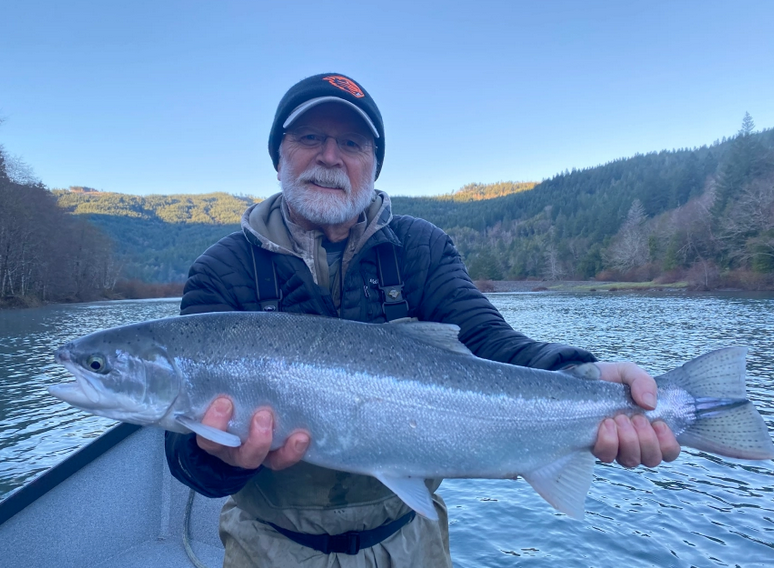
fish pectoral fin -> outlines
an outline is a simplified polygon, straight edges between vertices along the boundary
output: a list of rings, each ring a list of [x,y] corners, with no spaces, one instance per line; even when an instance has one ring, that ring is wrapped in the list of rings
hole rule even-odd
[[[573,518],[582,519],[585,512],[585,498],[592,482],[595,457],[587,450],[582,450],[562,457],[557,460],[531,472],[522,474],[525,480],[550,504],[555,508]]]
[[[438,520],[438,516],[436,511],[429,491],[422,478],[417,478],[399,477],[382,474],[375,474],[374,476],[399,497],[404,503],[423,516],[431,520]]]
[[[233,447],[238,447],[242,444],[239,437],[235,435],[204,424],[188,417],[182,415],[178,415],[174,417],[176,421],[193,432],[211,441],[224,446]]]

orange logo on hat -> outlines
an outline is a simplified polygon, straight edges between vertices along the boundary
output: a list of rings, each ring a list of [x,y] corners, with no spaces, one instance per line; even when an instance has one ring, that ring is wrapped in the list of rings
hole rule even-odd
[[[327,80],[330,84],[349,93],[357,98],[361,98],[365,96],[360,87],[350,79],[342,76],[333,75],[331,76],[324,77],[323,80]]]

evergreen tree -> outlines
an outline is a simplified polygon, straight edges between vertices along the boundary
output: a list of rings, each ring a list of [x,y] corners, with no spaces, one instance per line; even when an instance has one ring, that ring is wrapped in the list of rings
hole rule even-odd
[[[717,219],[723,216],[733,196],[739,194],[744,186],[756,177],[761,175],[766,165],[766,150],[760,142],[758,137],[753,136],[754,123],[750,114],[746,113],[739,131],[731,146],[729,154],[723,167],[716,193],[716,198],[713,208],[713,215]]]

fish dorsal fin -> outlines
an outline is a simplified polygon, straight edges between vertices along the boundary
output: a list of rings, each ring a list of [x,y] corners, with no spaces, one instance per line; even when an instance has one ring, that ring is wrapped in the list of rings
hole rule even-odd
[[[393,492],[407,505],[418,513],[431,520],[438,520],[438,516],[429,491],[422,478],[397,477],[384,474],[375,474],[374,476]]]
[[[178,415],[174,417],[176,421],[193,432],[211,441],[224,446],[233,447],[238,447],[242,444],[239,437],[235,435],[204,424],[188,417],[182,415]]]
[[[590,380],[600,380],[601,376],[601,371],[599,367],[593,363],[584,363],[584,364],[568,366],[560,371],[570,374],[575,377]]]
[[[550,504],[555,508],[573,518],[579,519],[583,518],[585,511],[585,499],[592,481],[595,458],[588,450],[582,450],[562,457],[557,460],[529,473],[522,475],[527,482]]]
[[[459,341],[458,337],[460,329],[458,325],[423,321],[400,321],[396,320],[390,323],[394,328],[420,342],[460,354],[473,355],[470,351],[464,344]]]

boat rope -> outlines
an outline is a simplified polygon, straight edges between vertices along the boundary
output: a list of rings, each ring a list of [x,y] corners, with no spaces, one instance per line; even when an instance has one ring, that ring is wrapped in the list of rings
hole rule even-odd
[[[184,515],[183,537],[183,546],[188,557],[196,568],[210,568],[199,560],[192,548],[190,542],[190,520],[195,493],[194,489],[190,489]]]

